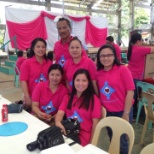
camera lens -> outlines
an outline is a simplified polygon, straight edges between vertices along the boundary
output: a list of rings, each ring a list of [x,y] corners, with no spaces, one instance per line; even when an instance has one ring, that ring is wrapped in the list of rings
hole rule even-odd
[[[26,145],[28,146],[26,146],[29,151],[31,151],[35,150],[38,146],[37,145],[37,141],[33,141],[35,142],[32,142],[28,144]]]

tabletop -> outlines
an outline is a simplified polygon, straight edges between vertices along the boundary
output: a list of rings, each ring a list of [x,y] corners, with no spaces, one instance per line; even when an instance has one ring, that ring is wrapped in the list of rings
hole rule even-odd
[[[37,150],[31,152],[27,150],[26,145],[36,140],[37,136],[37,135],[40,131],[49,127],[50,126],[41,121],[37,118],[34,116],[23,110],[21,113],[9,114],[8,117],[8,122],[23,122],[27,124],[28,126],[27,130],[19,134],[11,136],[0,136],[0,154],[39,154],[40,152],[41,151],[37,149]],[[0,111],[1,109],[3,104],[10,104],[10,102],[6,99],[2,97],[0,97]],[[81,148],[82,150],[82,146],[78,144],[75,144],[70,147],[76,152],[79,151]],[[73,142],[71,139],[64,137],[66,143],[68,144]],[[0,120],[0,121],[0,125],[5,124]],[[0,119],[1,119],[1,113],[0,115]]]

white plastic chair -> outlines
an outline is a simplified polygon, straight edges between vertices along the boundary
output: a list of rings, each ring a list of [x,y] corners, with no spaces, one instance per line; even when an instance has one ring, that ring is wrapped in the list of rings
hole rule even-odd
[[[141,154],[154,154],[154,143],[153,143],[151,144],[150,144],[144,147],[140,153]]]
[[[146,102],[146,105],[144,102],[144,106],[146,117],[143,129],[141,136],[140,144],[143,144],[143,141],[147,127],[149,121],[153,123],[154,123],[154,113],[153,109],[154,99],[154,95],[149,93],[142,92],[142,98],[143,96]],[[154,132],[153,134],[153,143],[154,141]],[[154,151],[153,152],[154,154]]]
[[[112,138],[109,148],[108,152],[111,154],[119,154],[120,152],[120,139],[121,135],[126,134],[128,135],[129,141],[129,150],[128,154],[131,154],[132,149],[134,142],[134,132],[133,128],[130,123],[123,119],[118,117],[116,117],[110,116],[112,117],[107,117],[100,120],[97,125],[95,130],[91,144],[95,145],[96,147],[97,145],[100,133],[102,129],[102,128],[106,127],[110,127],[112,130],[112,136],[113,134]]]

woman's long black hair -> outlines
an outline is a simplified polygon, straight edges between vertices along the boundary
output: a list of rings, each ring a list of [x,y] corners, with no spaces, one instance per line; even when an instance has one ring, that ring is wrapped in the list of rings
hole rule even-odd
[[[35,38],[31,43],[30,51],[29,56],[29,58],[33,57],[35,55],[34,50],[34,46],[35,48],[36,43],[40,41],[44,43],[44,44],[46,48],[47,44],[46,41],[42,38]],[[47,59],[46,54],[46,52],[43,57],[46,59]]]
[[[128,62],[131,58],[132,52],[132,45],[136,43],[137,41],[141,41],[142,39],[142,38],[141,34],[137,33],[136,33],[132,35],[130,40],[128,50],[127,56]]]
[[[90,75],[88,71],[89,70],[83,69],[78,69],[75,73],[73,77],[73,81],[72,92],[71,91],[69,102],[67,106],[68,109],[71,109],[73,101],[73,99],[77,92],[74,84],[75,79],[77,76],[77,75],[81,74],[85,74],[86,78],[87,76],[88,82],[88,86],[86,90],[82,93],[80,97],[82,100],[80,105],[79,108],[85,108],[87,110],[91,107],[92,110],[94,106],[94,93],[95,95],[94,89],[92,83],[92,79],[91,81]]]
[[[97,56],[97,70],[103,69],[105,67],[103,66],[105,65],[101,64],[100,59],[100,52],[104,49],[108,48],[111,49],[112,53],[113,51],[114,57],[115,58],[113,64],[114,66],[115,64],[119,66],[121,65],[121,64],[117,57],[115,48],[112,46],[108,44],[104,44],[106,45],[101,46],[98,51]]]

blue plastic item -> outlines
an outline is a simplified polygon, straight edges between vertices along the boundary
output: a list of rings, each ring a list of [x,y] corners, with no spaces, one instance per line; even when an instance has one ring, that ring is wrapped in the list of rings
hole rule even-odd
[[[27,131],[28,125],[26,123],[22,122],[10,122],[0,125],[0,136],[11,136],[19,134],[25,131],[26,129]]]
[[[147,103],[145,99],[145,98],[138,96],[140,95],[138,89],[139,86],[142,90],[142,92],[147,92],[153,94],[154,94],[154,85],[152,84],[140,81],[137,81],[136,85],[137,85],[138,99],[139,100],[138,107],[137,115],[136,120],[136,125],[138,122],[139,118],[142,107],[143,107],[144,103],[147,105]],[[150,121],[148,124],[148,128],[152,128],[152,124]],[[154,106],[153,107],[154,109]]]

